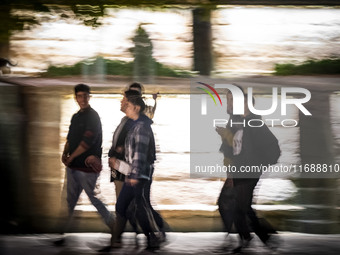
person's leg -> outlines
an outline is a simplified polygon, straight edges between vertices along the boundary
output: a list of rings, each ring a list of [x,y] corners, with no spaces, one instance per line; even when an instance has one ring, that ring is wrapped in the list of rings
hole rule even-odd
[[[255,188],[257,184],[258,179],[254,179],[249,185],[248,189],[249,189],[248,194],[250,202],[250,206],[248,208],[247,216],[249,217],[251,224],[252,227],[255,233],[260,239],[263,243],[266,243],[270,236],[269,233],[273,231],[273,229],[267,221],[268,227],[263,224],[261,224],[256,214],[256,213],[251,206],[251,205],[253,198],[253,191]]]
[[[247,218],[247,214],[251,205],[252,192],[253,190],[249,188],[249,184],[248,180],[237,181],[239,182],[235,185],[234,185],[236,200],[235,199],[236,204],[235,209],[235,226],[240,237],[240,245],[233,251],[237,253],[241,252],[242,248],[246,248],[249,244],[252,239],[249,228]]]
[[[235,199],[236,204],[235,205],[235,226],[240,236],[241,240],[246,240],[250,239],[250,234],[248,225],[247,220],[247,214],[249,206],[247,203],[248,203],[247,192],[247,186],[244,182],[234,186],[236,198]]]
[[[140,179],[138,183],[134,187],[134,192],[136,207],[137,207],[136,214],[137,219],[143,231],[146,236],[151,232],[153,232],[152,228],[151,227],[150,219],[152,216],[151,210],[148,208],[148,204],[145,198],[144,190],[147,180],[144,180]]]
[[[157,225],[157,226],[159,230],[163,235],[165,239],[164,225],[164,221],[160,214],[152,207],[150,199],[150,192],[152,180],[147,182],[143,190],[144,192],[144,197],[150,209],[153,216],[154,221],[153,225]],[[135,200],[133,200],[130,204],[127,211],[127,217],[131,225],[136,233],[138,233],[138,229],[136,219],[137,206],[136,205]]]
[[[109,211],[102,201],[96,197],[96,195],[94,191],[95,189],[97,179],[99,175],[98,173],[90,173],[79,171],[77,171],[77,177],[79,178],[80,182],[88,197],[91,202],[96,208],[98,212],[101,216],[103,219],[105,223],[110,229],[110,230],[113,228],[114,220],[113,216]]]
[[[249,218],[251,223],[251,227],[252,227],[255,233],[260,239],[263,243],[266,243],[269,238],[269,233],[265,227],[261,224],[254,210],[251,208],[248,212],[247,214]]]
[[[116,207],[116,214],[118,214],[122,217],[127,218],[127,210],[131,202],[134,198],[135,193],[134,191],[134,187],[124,183],[123,187],[117,200]]]
[[[151,210],[152,214],[156,224],[161,232],[164,228],[164,221],[160,214],[152,207],[150,199],[150,195],[152,180],[148,181],[147,180],[144,190],[144,196],[146,200],[146,202]]]
[[[59,220],[57,228],[59,229],[59,233],[62,235],[67,232],[69,231],[69,229],[72,219],[75,207],[82,191],[82,188],[75,174],[76,170],[73,170],[67,167],[66,170],[66,185],[67,186],[62,189],[66,189],[66,198],[68,209],[67,217],[62,216],[60,220]],[[65,243],[65,239],[63,236],[61,239],[54,241],[54,245],[60,246],[64,244]]]
[[[120,248],[122,243],[121,242],[121,236],[125,228],[127,220],[126,216],[126,212],[129,205],[133,199],[134,197],[134,193],[133,188],[125,183],[124,183],[122,188],[117,199],[116,206],[116,220],[113,231],[111,232],[112,236],[111,237],[111,241],[110,245],[103,248],[98,251],[101,252],[108,252],[113,248]]]
[[[74,212],[74,209],[78,201],[80,195],[83,189],[81,185],[80,184],[79,180],[76,175],[78,171],[77,170],[73,170],[67,167],[66,169],[67,173],[67,195],[68,213],[68,217],[66,223],[63,227],[63,232],[67,232]]]
[[[232,225],[234,220],[235,206],[235,195],[233,187],[232,180],[231,179],[227,179],[224,184],[218,199],[218,207],[223,223],[224,223],[225,231],[229,233],[231,230]]]
[[[124,184],[117,200],[116,207],[116,225],[114,233],[112,237],[111,242],[113,244],[118,241],[119,241],[124,230],[127,220],[127,211],[129,206],[131,202],[134,198],[134,188],[124,183]]]
[[[124,184],[124,181],[116,180],[114,180],[115,188],[116,197],[116,201],[118,201],[118,198]]]
[[[224,229],[227,233],[225,240],[222,245],[222,246],[218,248],[217,252],[228,252],[232,247],[233,242],[229,234],[230,234],[235,217],[234,218],[235,210],[235,192],[233,186],[233,180],[229,177],[225,182],[222,188],[217,202],[218,208],[222,221],[223,221]]]
[[[137,213],[136,215],[139,223],[143,231],[147,238],[148,244],[147,249],[158,249],[160,245],[160,240],[154,233],[159,231],[157,226],[155,223],[151,210],[147,201],[145,197],[145,192],[144,190],[146,186],[148,181],[146,180],[142,180],[140,179],[137,185],[134,186],[135,197],[135,201],[137,208]]]
[[[135,202],[135,200],[133,199],[128,207],[126,212],[126,216],[136,235],[140,233],[140,229],[139,231],[138,226],[136,216],[136,212],[137,208]]]

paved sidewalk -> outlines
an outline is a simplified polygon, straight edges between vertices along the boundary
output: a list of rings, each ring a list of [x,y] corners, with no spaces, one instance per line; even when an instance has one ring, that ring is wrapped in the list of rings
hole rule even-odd
[[[215,254],[231,254],[231,251],[223,251],[220,249],[225,242],[226,235],[222,233],[199,232],[189,233],[168,233],[169,243],[158,251],[152,252],[144,250],[145,246],[145,240],[142,234],[138,236],[139,247],[136,247],[135,240],[135,235],[132,233],[125,233],[123,237],[124,246],[109,253],[100,253],[96,251],[108,244],[111,235],[104,233],[76,233],[67,235],[67,243],[61,247],[56,247],[52,245],[53,240],[57,240],[58,236],[52,234],[0,236],[0,255],[33,255],[56,254],[60,255],[103,254],[165,254],[163,255],[184,254],[206,255]],[[340,254],[340,235],[319,235],[284,232],[280,234],[281,246],[276,254],[303,255],[303,254],[316,255],[336,255]],[[258,238],[254,238],[249,247],[242,254],[275,254],[263,245]],[[237,235],[232,233],[231,240],[233,245],[237,245]]]

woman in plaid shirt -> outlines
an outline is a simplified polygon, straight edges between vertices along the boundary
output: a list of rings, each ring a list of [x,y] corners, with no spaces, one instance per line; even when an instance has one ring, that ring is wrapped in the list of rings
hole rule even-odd
[[[160,243],[163,239],[154,232],[162,232],[163,222],[161,217],[152,207],[150,203],[150,187],[154,168],[153,164],[155,160],[155,142],[153,132],[151,128],[152,120],[143,114],[145,107],[145,103],[140,95],[126,96],[126,116],[133,120],[133,125],[129,132],[125,141],[125,158],[126,162],[116,159],[114,163],[111,159],[110,163],[116,169],[128,175],[119,196],[116,205],[116,214],[117,216],[116,227],[112,237],[111,244],[113,247],[121,245],[117,240],[123,231],[126,224],[127,218],[126,212],[131,201],[135,198],[136,210],[136,217],[143,231],[147,238],[148,244],[147,249],[155,249],[159,248]]]

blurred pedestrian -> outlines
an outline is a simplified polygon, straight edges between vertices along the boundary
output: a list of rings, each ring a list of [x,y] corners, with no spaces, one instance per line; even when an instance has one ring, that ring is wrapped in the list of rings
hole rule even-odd
[[[74,212],[74,209],[81,193],[84,190],[92,204],[94,205],[108,227],[113,230],[114,224],[114,218],[102,201],[98,199],[95,193],[96,182],[102,169],[101,159],[102,151],[102,128],[100,118],[97,112],[89,105],[90,95],[90,87],[84,84],[79,84],[74,87],[75,99],[80,108],[80,110],[72,116],[71,122],[68,133],[62,156],[62,161],[66,167],[67,177],[67,193],[68,215],[67,221],[62,226],[61,234],[67,231]],[[65,239],[63,238],[55,242],[56,246],[64,243]]]
[[[249,125],[249,121],[261,121],[261,117],[250,112],[247,103],[246,94],[244,97],[244,115],[238,116],[238,120],[233,123],[234,129],[232,141],[232,153],[227,154],[231,157],[231,163],[238,171],[232,175],[232,185],[234,199],[235,203],[234,214],[230,214],[240,237],[240,245],[233,252],[241,252],[243,248],[247,248],[252,238],[250,231],[250,227],[248,223],[249,218],[251,226],[254,231],[264,244],[271,248],[277,245],[275,236],[276,232],[268,222],[264,224],[260,221],[252,207],[253,192],[263,171],[253,172],[244,172],[240,171],[241,167],[268,165],[277,163],[280,153],[278,141],[266,125],[258,126],[253,126]],[[233,98],[232,93],[228,90],[227,97],[227,111],[233,118]],[[224,190],[231,185],[231,184],[223,186],[221,194],[223,194]],[[231,182],[229,178],[226,181]],[[221,136],[222,132],[218,131]],[[224,202],[221,199],[220,203]],[[255,102],[253,97],[253,103]]]
[[[124,160],[124,145],[126,136],[128,132],[132,126],[132,120],[125,116],[124,116],[119,124],[116,129],[114,133],[112,141],[112,145],[110,149],[108,154],[109,158],[115,157],[116,159]],[[116,197],[117,199],[124,183],[125,175],[116,170],[111,166],[111,182],[114,182],[115,186]],[[143,86],[139,83],[134,82],[128,86],[128,90],[124,94],[128,93],[128,96],[138,96],[138,95],[142,96],[143,90]],[[143,114],[147,116],[151,119],[153,118],[156,108],[156,104],[157,94],[153,94],[153,99],[154,97],[155,102],[154,106],[147,106],[146,104]],[[125,109],[127,105],[126,101],[126,97],[124,96],[121,102],[121,106],[120,110],[125,113]]]
[[[127,105],[125,110],[126,116],[133,120],[134,124],[127,136],[125,142],[125,159],[128,165],[128,176],[124,184],[116,205],[117,225],[115,234],[118,235],[122,231],[126,221],[126,215],[127,209],[131,201],[135,198],[136,208],[136,217],[143,231],[147,238],[149,249],[158,248],[160,241],[155,232],[159,231],[154,219],[151,206],[148,198],[153,172],[153,164],[156,158],[155,151],[155,143],[153,133],[151,127],[152,121],[146,116],[142,114],[145,108],[145,104],[141,96],[127,96]],[[116,168],[123,167],[125,161],[117,161],[112,163],[113,165],[117,164]]]
[[[133,200],[136,207],[134,216],[135,215],[148,241],[148,249],[154,249],[159,248],[160,241],[165,238],[165,234],[163,230],[163,219],[152,207],[150,201],[150,190],[152,181],[153,169],[153,164],[155,160],[155,143],[153,133],[151,127],[152,121],[142,113],[145,108],[145,104],[139,92],[132,90],[125,91],[124,97],[121,103],[121,110],[126,113],[125,122],[128,129],[125,140],[124,146],[116,147],[115,153],[110,154],[109,163],[110,167],[125,175],[125,181],[117,199],[116,208],[116,226],[111,239],[111,247],[106,247],[101,251],[108,251],[112,247],[120,247],[121,243],[120,239],[125,227],[127,219],[129,218],[128,209]],[[124,159],[116,153],[124,153]],[[156,232],[161,235],[156,236]]]
[[[154,101],[154,105],[153,106],[149,105],[145,105],[144,114],[145,115],[151,119],[155,118],[154,117],[155,112],[157,105],[157,101],[158,93],[153,93],[152,96]],[[139,92],[141,96],[142,94],[143,96],[144,90],[143,86],[139,83],[135,82],[136,83],[132,83],[129,87],[129,90],[135,90]]]

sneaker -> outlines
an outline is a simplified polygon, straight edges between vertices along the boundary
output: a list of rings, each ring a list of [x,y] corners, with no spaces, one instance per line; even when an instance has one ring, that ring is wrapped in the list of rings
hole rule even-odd
[[[117,249],[122,247],[122,244],[120,243],[115,243],[112,245],[106,246],[98,250],[98,252],[109,252],[114,249]]]
[[[159,238],[160,248],[165,246],[169,244],[169,239],[167,237],[166,233],[163,231],[162,230],[159,234]]]
[[[106,246],[98,250],[98,252],[110,252],[112,248],[112,246],[110,245],[108,246]]]
[[[98,252],[109,252],[113,249],[120,248],[122,247],[122,242],[120,237],[119,239],[118,239],[112,244],[104,247],[98,250]]]
[[[60,239],[53,241],[53,244],[56,246],[64,246],[66,242],[66,239],[64,238],[60,238]]]
[[[230,246],[232,245],[228,245],[224,244],[219,247],[212,250],[212,253],[215,254],[229,254],[229,251],[230,253],[232,247]]]
[[[134,237],[136,247],[139,247],[138,234],[136,231],[135,235],[135,239]]]
[[[279,248],[279,244],[280,246],[281,241],[278,235],[279,234],[272,234],[266,242],[267,243],[265,243],[267,247],[273,251],[277,251]]]
[[[244,239],[242,243],[242,247],[245,248],[249,247],[249,245],[251,241],[253,238],[253,237],[251,234],[250,237],[248,239]]]
[[[162,241],[162,243],[167,242],[167,239],[166,234],[164,230],[161,230],[159,233],[159,238],[161,243]]]
[[[236,254],[241,253],[242,249],[242,246],[240,246],[234,249],[233,250],[233,254]]]
[[[213,251],[214,254],[226,254],[227,251],[228,253],[228,255],[231,250],[232,250],[232,246],[233,240],[232,240],[230,235],[228,234],[227,234],[224,241],[222,245],[215,249]]]
[[[155,236],[148,236],[147,239],[147,245],[146,250],[156,250],[160,248],[160,244],[161,242],[159,238]]]
[[[247,248],[248,248],[250,243],[253,238],[253,237],[251,234],[250,237],[247,239],[242,239],[241,241],[241,245],[234,249],[233,248],[233,253],[241,253],[242,251],[242,249]]]

